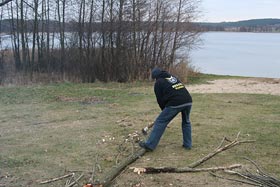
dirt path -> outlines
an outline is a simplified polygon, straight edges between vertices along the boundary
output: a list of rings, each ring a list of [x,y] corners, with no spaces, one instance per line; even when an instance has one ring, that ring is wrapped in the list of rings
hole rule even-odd
[[[280,79],[257,78],[250,78],[248,79],[219,79],[221,80],[208,81],[208,84],[196,85],[194,85],[188,86],[188,90],[192,93],[244,93],[261,94],[280,95]]]

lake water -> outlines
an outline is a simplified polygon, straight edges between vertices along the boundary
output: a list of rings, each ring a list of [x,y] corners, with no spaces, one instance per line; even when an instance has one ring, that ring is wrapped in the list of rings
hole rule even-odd
[[[237,33],[229,32],[207,32],[202,34],[203,43],[198,49],[191,51],[191,62],[200,72],[212,74],[245,76],[260,77],[280,78],[280,33],[247,33],[235,32]]]

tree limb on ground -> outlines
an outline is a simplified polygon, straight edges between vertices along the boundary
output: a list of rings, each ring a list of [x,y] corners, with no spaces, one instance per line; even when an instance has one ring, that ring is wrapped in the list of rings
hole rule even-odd
[[[229,171],[236,168],[240,168],[242,166],[239,164],[237,164],[226,167],[218,167],[193,169],[196,167],[200,165],[210,159],[216,155],[237,145],[244,143],[250,143],[255,141],[250,140],[240,141],[238,140],[240,133],[238,133],[236,139],[230,142],[227,138],[223,138],[222,142],[220,144],[214,151],[215,152],[210,153],[204,157],[190,164],[189,166],[182,168],[163,167],[157,168],[150,167],[140,168],[132,168],[138,173],[145,173],[149,174],[154,173],[159,173],[166,172],[173,173],[196,172],[214,171],[223,170],[227,170]],[[95,182],[94,186],[100,186],[104,187],[109,186],[116,177],[129,165],[145,154],[146,150],[142,148],[136,150],[135,151],[134,149],[130,156],[127,157],[113,167],[102,179],[97,182]],[[229,141],[230,143],[223,145],[225,141]],[[57,180],[57,179],[53,180],[49,180],[48,182],[53,182]],[[91,178],[90,182],[92,182],[94,176],[91,176]]]
[[[226,170],[230,170],[243,167],[239,164],[235,164],[227,167],[220,167],[202,168],[195,168],[185,167],[181,168],[167,167],[149,167],[141,168],[131,167],[129,168],[134,170],[132,171],[139,174],[143,173],[147,174],[164,173],[182,173],[199,172],[206,172],[213,171]]]
[[[173,168],[167,167],[159,168],[147,167],[141,168],[136,172],[139,173],[147,173],[147,174],[164,172],[167,173],[167,172],[171,173],[194,172],[211,171],[224,170],[228,167],[228,170],[236,168],[241,167],[241,165],[234,165],[227,167],[219,167],[207,168],[193,169],[196,167],[200,165],[216,155],[237,145],[244,143],[248,143],[255,142],[251,140],[241,141],[238,140],[240,133],[240,131],[237,135],[236,139],[227,144],[223,146],[223,145],[226,140],[229,141],[227,138],[224,138],[218,147],[214,152],[210,153],[206,156],[194,162],[187,167],[183,168]],[[145,154],[146,150],[141,148],[134,152],[130,157],[126,158],[115,167],[107,174],[106,175],[103,180],[100,180],[101,183],[97,185],[101,185],[105,187],[110,185],[113,180],[129,165]]]
[[[246,171],[241,172],[229,170],[223,170],[228,174],[235,175],[243,179],[243,180],[234,179],[221,176],[216,174],[212,172],[211,173],[213,176],[224,179],[241,183],[249,184],[254,186],[269,187],[279,187],[280,185],[280,180],[264,172],[257,164],[257,163],[247,158],[244,158],[249,161],[256,167],[256,171],[254,173],[251,171],[246,170]]]
[[[113,167],[109,173],[107,173],[105,177],[101,180],[100,181],[102,186],[105,187],[110,185],[112,181],[116,178],[121,171],[122,171],[129,165],[145,154],[146,150],[141,148],[141,149],[136,150],[133,154],[126,159],[122,160],[117,166]]]
[[[231,148],[232,148],[237,145],[244,143],[250,143],[255,142],[254,140],[250,140],[240,141],[238,140],[240,133],[240,131],[237,135],[236,139],[227,144],[223,146],[222,144],[223,144],[225,140],[230,141],[226,138],[223,138],[222,142],[221,143],[217,149],[215,150],[213,151],[215,152],[210,153],[204,157],[194,162],[189,165],[188,166],[188,167],[193,168],[194,168],[200,165],[206,161],[210,159],[216,155]]]
[[[249,140],[241,141],[237,140],[239,139],[240,132],[239,132],[234,140],[229,143],[225,145],[223,145],[225,141],[229,141],[226,137],[222,140],[218,147],[211,153],[210,153],[204,157],[192,163],[186,167],[182,168],[166,167],[158,167],[160,168],[154,167],[134,168],[135,172],[140,173],[150,174],[157,173],[174,173],[193,172],[212,171],[223,170],[227,169],[228,170],[237,168],[242,166],[240,164],[227,167],[219,167],[207,168],[193,169],[210,159],[216,155],[237,145],[244,143],[249,143],[254,142],[253,140]]]

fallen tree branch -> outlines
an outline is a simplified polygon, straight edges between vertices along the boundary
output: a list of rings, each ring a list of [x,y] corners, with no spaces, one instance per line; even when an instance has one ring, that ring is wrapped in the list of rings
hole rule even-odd
[[[155,173],[164,173],[171,172],[175,173],[198,172],[218,171],[221,170],[226,171],[230,171],[233,169],[242,167],[238,164],[237,164],[226,167],[222,167],[200,168],[195,168],[221,152],[229,149],[237,145],[244,143],[250,143],[255,141],[250,140],[240,141],[238,139],[240,134],[239,132],[235,140],[223,146],[224,142],[229,141],[225,136],[219,146],[213,151],[215,152],[210,153],[206,156],[194,162],[187,167],[181,168],[165,167],[155,168],[151,167],[141,168],[134,168],[135,172],[139,173],[144,173],[148,174]],[[104,187],[109,186],[112,182],[126,167],[145,154],[146,150],[142,148],[134,150],[134,144],[132,144],[133,149],[131,155],[127,157],[113,167],[102,179],[95,182],[94,186],[100,186]],[[72,173],[67,175],[39,183],[44,184],[56,181],[65,178],[72,176],[73,178],[74,173]],[[95,171],[98,165],[95,165],[89,182],[93,182]],[[79,178],[72,183],[67,183],[68,187],[72,186],[76,184],[78,180],[84,176],[82,174]],[[121,149],[124,147],[120,146],[119,148]]]
[[[227,180],[241,183],[246,184],[248,184],[254,186],[263,186],[261,185],[257,185],[254,183],[249,182],[247,181],[235,179],[229,178],[224,177],[216,174],[212,172],[209,172],[211,175],[218,178]]]
[[[109,171],[104,178],[100,180],[100,184],[96,184],[105,187],[110,185],[112,180],[116,178],[121,171],[130,164],[132,163],[140,157],[144,155],[146,151],[146,150],[141,148],[141,149],[136,150],[133,154],[124,160],[122,161],[116,166]]]
[[[221,142],[217,148],[214,150],[216,150],[220,149],[223,145],[225,141],[231,142],[233,141],[230,141],[227,137],[223,137],[222,141]]]
[[[235,146],[243,143],[250,143],[255,142],[254,140],[250,140],[240,141],[238,140],[240,133],[240,131],[237,135],[236,139],[229,143],[223,146],[222,145],[226,139],[228,142],[228,139],[224,138],[223,139],[221,143],[218,147],[214,152],[210,153],[204,157],[194,162],[189,165],[188,166],[188,167],[193,168],[194,168],[200,165],[206,161],[210,159],[216,155]]]
[[[161,167],[157,168],[153,167],[135,168],[131,168],[138,174],[143,173],[149,174],[156,173],[175,173],[194,172],[199,172],[225,170],[229,170],[242,167],[240,166],[242,165],[232,165],[228,167],[217,167],[207,168],[193,169],[196,167],[200,165],[211,158],[223,151],[227,150],[239,144],[246,143],[248,143],[255,142],[251,140],[241,141],[238,140],[240,133],[240,131],[237,135],[235,140],[231,142],[225,136],[219,145],[215,150],[214,152],[210,153],[206,156],[194,162],[187,167],[182,168],[166,167]],[[139,156],[134,157],[136,156],[135,155],[135,154],[132,155],[133,159],[128,158],[124,160],[120,166],[115,169],[111,170],[113,174],[110,174],[102,184],[107,184],[107,181],[113,180],[123,169],[124,168],[136,160]],[[145,149],[141,149],[137,151],[142,151],[141,156],[145,153]],[[223,145],[225,141],[229,141],[230,143],[227,144],[223,146]]]
[[[225,170],[225,172],[229,174],[233,174],[245,179],[250,181],[258,185],[260,184],[262,184],[257,181],[239,172],[235,171]]]
[[[267,178],[268,179],[275,181],[278,181],[278,185],[280,186],[280,180],[270,175],[263,171],[263,169],[261,169],[261,167],[254,161],[246,157],[243,158],[247,160],[254,165],[257,169],[257,173],[262,176]]]
[[[257,163],[247,158],[244,158],[249,161],[257,168],[256,172],[253,172],[253,173],[247,170],[239,172],[239,171],[228,170],[224,170],[224,172],[228,174],[235,175],[243,179],[243,180],[228,178],[216,175],[217,174],[211,173],[211,174],[216,177],[228,180],[244,183],[249,184],[254,186],[269,187],[279,187],[280,185],[280,180],[276,178],[271,176],[263,171],[257,164]]]
[[[74,175],[74,173],[71,173],[60,177],[58,177],[44,181],[40,182],[40,184],[45,184],[57,181],[63,179],[70,177]]]
[[[95,180],[96,175],[96,171],[99,170],[99,172],[103,171],[101,169],[101,167],[98,162],[99,158],[99,157],[98,153],[95,158],[95,164],[94,164],[91,172],[91,176],[89,180],[89,183],[93,183]]]
[[[164,173],[181,173],[198,172],[205,172],[214,171],[225,170],[229,170],[233,169],[240,168],[243,166],[239,164],[235,164],[227,167],[220,167],[202,168],[192,168],[186,167],[182,168],[166,167],[150,167],[140,168],[132,167],[129,169],[133,169],[135,173],[139,173],[137,174],[143,173],[147,174]]]

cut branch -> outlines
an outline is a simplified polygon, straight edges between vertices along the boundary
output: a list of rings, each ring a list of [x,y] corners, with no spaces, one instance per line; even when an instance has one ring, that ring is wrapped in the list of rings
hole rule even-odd
[[[182,168],[166,167],[153,167],[137,168],[133,167],[129,168],[135,170],[133,171],[139,174],[142,173],[148,174],[163,173],[181,173],[198,172],[205,172],[214,171],[225,170],[229,170],[233,169],[240,168],[243,166],[239,164],[235,164],[227,167],[220,167],[202,168],[192,168],[186,167]]]
[[[278,181],[278,185],[280,186],[280,181],[276,178],[272,176],[271,176],[263,171],[263,169],[261,169],[261,167],[254,161],[246,157],[243,159],[245,159],[252,163],[257,169],[257,173],[261,175],[259,176],[262,176],[275,181]]]
[[[104,178],[105,179],[100,180],[101,182],[102,183],[97,185],[102,185],[104,187],[109,186],[111,182],[112,181],[116,178],[121,171],[130,164],[132,163],[140,157],[144,155],[146,151],[146,150],[141,148],[141,149],[136,150],[135,153],[130,156],[124,160],[122,161],[108,173],[106,175]]]
[[[223,138],[222,142],[220,144],[215,150],[215,151],[202,158],[186,167],[182,168],[165,167],[155,168],[150,167],[140,168],[132,168],[136,171],[133,172],[150,174],[153,173],[175,173],[196,172],[216,171],[221,170],[229,170],[242,167],[238,164],[232,165],[228,167],[218,167],[194,169],[196,167],[223,151],[227,150],[237,145],[244,143],[250,143],[255,141],[248,140],[244,141],[240,141],[238,140],[240,133],[238,133],[236,139],[227,144],[223,146],[223,145],[225,141],[230,141],[226,138]],[[120,174],[123,169],[132,163],[140,157],[145,154],[146,150],[144,149],[139,149],[132,153],[132,155],[122,161],[108,173],[106,175],[103,180],[99,180],[102,181],[97,185],[108,186],[109,186],[114,179]]]
[[[212,174],[213,176],[218,178],[227,180],[241,183],[246,184],[248,184],[254,186],[263,186],[261,185],[257,185],[254,183],[249,182],[247,181],[236,179],[228,178],[221,176],[218,175],[212,172],[210,172],[211,176]]]
[[[236,138],[236,139],[229,143],[223,146],[221,145],[223,144],[225,140],[228,140],[225,138],[224,137],[220,145],[219,146],[214,152],[210,153],[204,157],[194,162],[189,165],[188,166],[188,167],[193,168],[194,168],[200,165],[206,161],[210,159],[216,155],[235,146],[243,143],[251,143],[256,141],[250,140],[240,141],[238,140],[239,136],[240,133],[239,132]]]
[[[255,162],[247,158],[245,158],[245,159],[250,161],[257,169],[257,170],[254,174],[247,170],[242,172],[235,171],[231,170],[223,170],[228,174],[235,175],[243,179],[243,180],[228,178],[216,175],[217,174],[211,173],[211,174],[216,177],[221,178],[228,180],[244,183],[256,186],[269,187],[279,187],[280,185],[280,180],[267,174],[262,170],[260,168]]]

